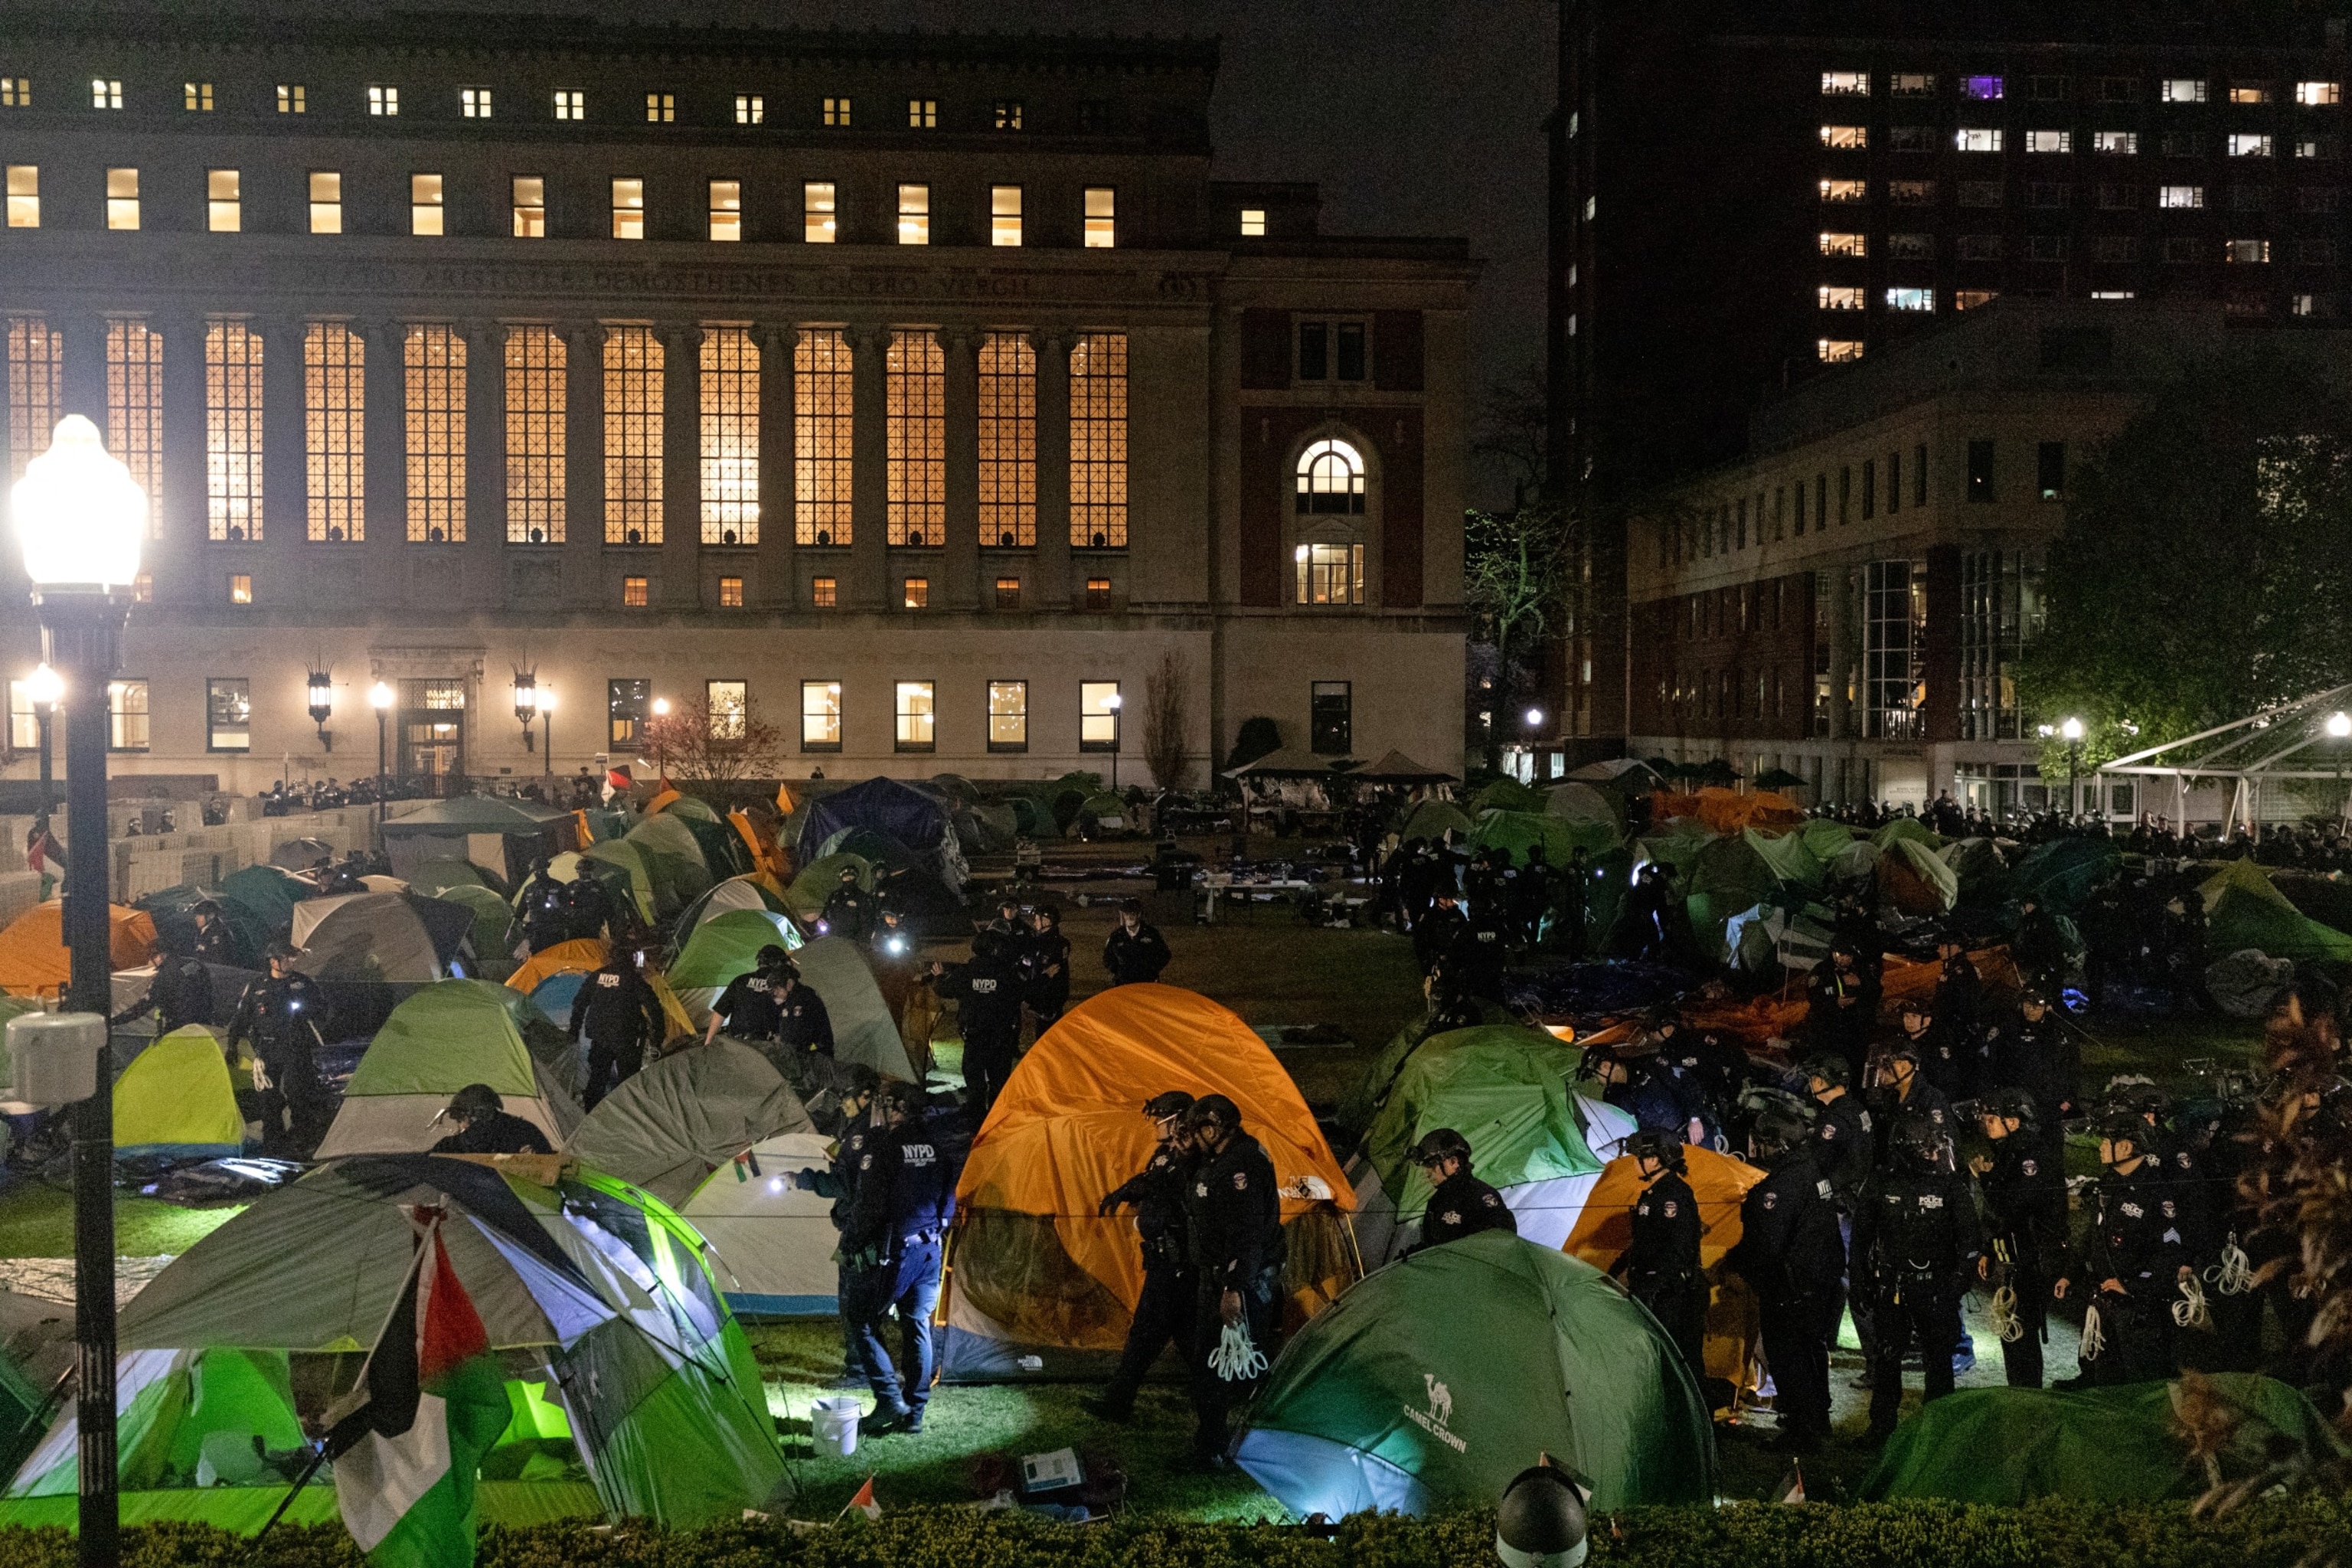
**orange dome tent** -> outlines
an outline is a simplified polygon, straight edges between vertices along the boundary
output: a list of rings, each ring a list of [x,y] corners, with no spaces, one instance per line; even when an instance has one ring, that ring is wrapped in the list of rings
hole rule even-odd
[[[1281,1186],[1287,1249],[1286,1318],[1297,1322],[1322,1308],[1360,1272],[1342,1212],[1354,1208],[1354,1194],[1296,1086],[1262,1040],[1231,1012],[1197,994],[1161,984],[1118,986],[1082,1002],[1048,1030],[1019,1064],[978,1133],[962,1173],[940,1313],[949,1329],[943,1361],[947,1376],[966,1380],[1042,1372],[1064,1376],[1108,1361],[1121,1347],[1142,1283],[1141,1251],[1130,1212],[1099,1216],[1099,1199],[1145,1166],[1153,1147],[1152,1129],[1139,1112],[1145,1100],[1170,1089],[1227,1095],[1240,1108],[1244,1130],[1265,1145]],[[1043,1367],[1021,1368],[1024,1355],[1037,1357]]]
[[[59,992],[69,981],[70,960],[61,934],[62,900],[52,900],[34,906],[0,932],[0,993],[30,996]],[[148,912],[128,906],[110,905],[110,963],[114,971],[141,968],[153,960],[157,931]]]
[[[505,981],[506,985],[528,996],[544,981],[553,975],[566,973],[592,973],[609,962],[609,947],[601,938],[575,938],[554,944],[533,954]]]

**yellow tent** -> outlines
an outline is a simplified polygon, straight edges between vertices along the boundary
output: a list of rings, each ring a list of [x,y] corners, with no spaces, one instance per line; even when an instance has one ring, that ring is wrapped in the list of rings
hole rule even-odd
[[[62,901],[54,900],[33,907],[0,932],[0,991],[21,995],[39,995],[59,991],[69,981],[69,957],[61,935]],[[110,905],[110,966],[117,971],[142,967],[152,960],[156,942],[155,926],[148,912],[127,906]]]
[[[1755,1386],[1750,1373],[1758,1335],[1752,1298],[1736,1276],[1716,1268],[1741,1237],[1740,1205],[1747,1192],[1764,1178],[1765,1172],[1710,1149],[1694,1146],[1685,1148],[1685,1178],[1696,1196],[1702,1229],[1700,1254],[1701,1267],[1710,1271],[1710,1300],[1706,1328],[1706,1359],[1709,1374],[1747,1386]],[[1643,1186],[1637,1159],[1628,1154],[1606,1164],[1562,1249],[1604,1271],[1612,1268],[1630,1244],[1632,1211]]]
[[[115,1083],[113,1092],[116,1152],[119,1157],[168,1155],[187,1158],[215,1158],[241,1153],[246,1131],[219,1037],[204,1026],[188,1026],[156,1039],[131,1063]]]

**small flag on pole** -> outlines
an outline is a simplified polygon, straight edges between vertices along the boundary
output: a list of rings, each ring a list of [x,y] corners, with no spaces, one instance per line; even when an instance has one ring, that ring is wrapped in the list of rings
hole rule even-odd
[[[1801,1503],[1807,1500],[1801,1460],[1792,1459],[1790,1467],[1778,1489],[1775,1500],[1780,1503]]]
[[[852,1510],[858,1511],[870,1521],[878,1521],[883,1511],[876,1499],[873,1479],[871,1475],[843,1510],[845,1515]]]

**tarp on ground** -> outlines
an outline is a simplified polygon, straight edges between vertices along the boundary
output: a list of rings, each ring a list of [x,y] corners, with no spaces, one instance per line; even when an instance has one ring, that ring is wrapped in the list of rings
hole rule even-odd
[[[1447,831],[1456,833],[1466,840],[1475,827],[1471,818],[1452,802],[1432,799],[1422,802],[1408,814],[1398,830],[1403,839],[1419,838],[1435,845]]]
[[[486,1083],[504,1099],[506,1111],[536,1124],[555,1149],[562,1149],[582,1115],[559,1063],[541,1059],[526,1038],[526,1027],[553,1034],[524,997],[495,983],[454,979],[421,990],[396,1006],[362,1057],[348,1084],[342,1105],[318,1153],[322,1160],[344,1154],[407,1153],[424,1151],[455,1129],[436,1121],[457,1090],[472,1083]],[[559,1037],[543,1044],[541,1052],[561,1053],[564,1045]]]
[[[1516,865],[1529,864],[1529,850],[1535,844],[1543,844],[1548,863],[1554,868],[1567,867],[1576,851],[1582,850],[1588,858],[1613,847],[1617,837],[1605,825],[1528,811],[1488,810],[1479,816],[1466,843],[1474,851],[1497,847],[1509,852]]]
[[[821,936],[797,951],[794,956],[804,983],[824,1005],[835,1036],[835,1059],[840,1063],[867,1066],[883,1078],[906,1082],[917,1082],[919,1077],[908,1054],[895,1016],[878,984],[865,949],[843,937]]]
[[[815,1131],[799,1098],[766,1057],[744,1043],[722,1037],[652,1061],[604,1096],[573,1132],[570,1152],[591,1166],[633,1184],[667,1203],[682,1205],[709,1174],[744,1150],[776,1134]]]
[[[1709,786],[1689,794],[1660,794],[1654,798],[1653,821],[1662,826],[1673,818],[1695,818],[1715,834],[1730,835],[1750,826],[1770,829],[1795,829],[1806,820],[1802,809],[1787,797],[1769,791],[1740,792],[1730,788]]]
[[[1357,1196],[1356,1237],[1368,1266],[1377,1267],[1417,1243],[1432,1188],[1425,1173],[1411,1161],[1411,1152],[1426,1133],[1448,1127],[1468,1140],[1475,1175],[1500,1191],[1517,1220],[1520,1235],[1554,1250],[1562,1247],[1602,1165],[1585,1142],[1572,1089],[1582,1053],[1544,1031],[1516,1026],[1484,1026],[1430,1037],[1402,1061],[1348,1168]]]
[[[202,1161],[242,1153],[246,1132],[219,1036],[210,1028],[191,1025],[154,1039],[118,1077],[113,1087],[114,1147],[117,1159]]]
[[[1198,994],[1156,984],[1118,986],[1084,1000],[1056,1022],[1023,1058],[981,1128],[962,1173],[943,1318],[962,1339],[987,1342],[974,1348],[950,1342],[950,1373],[971,1366],[993,1367],[990,1350],[1115,1352],[1122,1345],[1142,1283],[1141,1251],[1131,1215],[1099,1215],[1100,1198],[1143,1168],[1152,1152],[1152,1128],[1138,1109],[1152,1095],[1171,1089],[1228,1095],[1240,1109],[1244,1130],[1264,1144],[1286,1194],[1311,1177],[1330,1194],[1328,1200],[1286,1195],[1281,1205],[1289,1243],[1284,1308],[1292,1321],[1312,1315],[1354,1279],[1358,1267],[1347,1239],[1345,1212],[1354,1207],[1353,1193],[1292,1079],[1260,1037],[1231,1012]]]
[[[2302,1392],[2271,1378],[2242,1373],[2213,1373],[2203,1378],[2204,1393],[2238,1415],[2242,1423],[2217,1460],[2220,1477],[2190,1455],[2179,1419],[2184,1384],[2156,1382],[2076,1390],[1996,1387],[1963,1389],[1925,1406],[1898,1427],[1858,1493],[1868,1501],[1931,1498],[2012,1508],[2043,1496],[2105,1504],[2135,1504],[2199,1498],[2219,1480],[2232,1482],[2260,1473],[2272,1462],[2299,1452],[2314,1464],[2342,1460],[2348,1448]]]
[[[2264,870],[2249,858],[2228,862],[2221,871],[2202,884],[2208,922],[2207,951],[2222,954],[2254,949],[2271,957],[2305,963],[2352,960],[2352,936],[2305,917],[2273,883]]]
[[[30,996],[61,992],[70,978],[70,959],[62,939],[62,900],[33,905],[0,932],[0,990],[12,994]],[[113,970],[137,969],[152,963],[156,943],[155,922],[146,911],[126,905],[109,905],[110,963]]]
[[[299,950],[294,967],[315,980],[356,984],[428,984],[447,975],[462,944],[474,933],[477,912],[463,904],[409,893],[369,892],[311,900],[295,907],[290,940]]]
[[[915,864],[953,890],[960,889],[965,870],[954,837],[950,809],[942,799],[889,777],[876,777],[854,784],[813,802],[800,816],[797,842],[798,856],[805,863],[832,851],[834,841],[850,830],[866,830],[896,841],[915,852]]]
[[[790,1178],[795,1171],[831,1169],[830,1140],[813,1132],[792,1132],[766,1139],[712,1171],[681,1207],[681,1213],[706,1237],[730,1303],[738,1312],[768,1317],[830,1317],[838,1310],[837,1230],[831,1218],[834,1200],[797,1187]]]
[[[1931,917],[1948,911],[1957,904],[1959,891],[1959,875],[1923,837],[1902,836],[1882,846],[1876,871],[1881,894],[1902,913],[1917,917]]]
[[[668,982],[698,1026],[708,1019],[712,1005],[729,984],[756,968],[759,951],[772,945],[790,951],[802,944],[798,931],[786,917],[763,910],[730,910],[696,927],[666,973]]]
[[[1519,1238],[1489,1231],[1424,1251],[1371,1274],[1286,1343],[1254,1402],[1234,1451],[1238,1464],[1295,1513],[1429,1512],[1491,1505],[1514,1475],[1545,1453],[1591,1488],[1595,1510],[1652,1505],[1705,1505],[1715,1496],[1716,1454],[1707,1409],[1657,1321],[1595,1268]]]
[[[2059,913],[2073,913],[2085,900],[2092,887],[2114,870],[2120,860],[2120,849],[2112,837],[2072,835],[2032,847],[2020,860],[2013,870],[2012,888],[2018,900],[2032,899]]]

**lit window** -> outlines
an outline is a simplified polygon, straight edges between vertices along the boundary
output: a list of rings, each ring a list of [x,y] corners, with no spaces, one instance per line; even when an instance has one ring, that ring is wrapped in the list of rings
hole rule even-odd
[[[708,237],[713,242],[734,242],[741,239],[742,202],[740,181],[714,179],[708,182]]]
[[[937,100],[909,99],[908,106],[908,123],[909,129],[926,130],[937,128]]]
[[[1122,708],[1119,682],[1114,681],[1082,681],[1080,687],[1080,750],[1084,752],[1116,752],[1119,745]]]
[[[929,237],[929,204],[930,187],[927,184],[901,184],[897,186],[898,241],[901,246],[928,246]]]
[[[908,577],[902,580],[902,607],[908,609],[921,609],[928,607],[929,580],[923,577]]]
[[[841,745],[842,716],[842,683],[837,680],[803,680],[801,687],[801,745],[803,752],[839,752]],[[831,606],[833,580],[826,578],[817,580],[823,595],[821,607]]]
[[[2227,153],[2232,157],[2269,157],[2273,155],[2273,138],[2268,134],[2233,133],[2227,138]]]
[[[901,680],[895,685],[896,747],[898,751],[929,752],[934,748],[936,714],[934,684],[930,681]]]
[[[604,538],[607,544],[629,545],[661,544],[663,538],[665,347],[656,334],[646,326],[616,326],[606,329],[603,359],[604,391]]]
[[[1240,214],[1240,233],[1242,237],[1264,237],[1266,231],[1265,208],[1243,208]]]
[[[945,543],[944,411],[945,363],[938,334],[923,331],[894,331],[890,335],[886,359],[887,542],[893,546],[938,546]]]
[[[1888,182],[1887,195],[1891,204],[1910,206],[1932,206],[1935,201],[1936,183],[1930,180],[1895,180]]]
[[[444,179],[440,174],[414,174],[412,177],[412,236],[441,236],[445,233]]]
[[[1314,442],[1302,454],[1296,472],[1297,510],[1300,515],[1360,514],[1365,510],[1365,479],[1363,459],[1353,446],[1332,438]]]
[[[2308,106],[2321,106],[2335,105],[2340,101],[2340,83],[2336,81],[2302,81],[2295,84],[2294,100],[2298,104]]]
[[[253,604],[252,580],[249,574],[237,573],[228,574],[228,602],[233,605],[248,606]]]
[[[2293,296],[2291,302],[2291,311],[2294,315],[2306,317],[2314,315],[2315,310],[2315,296],[2308,293],[2299,293]]]
[[[120,110],[122,106],[122,93],[121,79],[92,79],[92,103],[94,109],[103,110]]]
[[[364,537],[364,340],[342,322],[316,321],[307,324],[304,336],[304,391],[307,538],[313,542],[361,542]]]
[[[991,243],[996,247],[1020,247],[1023,242],[1023,186],[1001,184],[991,186]]]
[[[1934,289],[1930,288],[1889,288],[1885,293],[1885,304],[1888,310],[1913,312],[1932,312],[1934,309]]]
[[[2161,81],[2160,97],[2163,102],[2202,103],[2208,101],[2208,82],[2201,79],[2168,79]]]
[[[1822,77],[1822,92],[1827,96],[1868,96],[1870,91],[1870,78],[1868,73],[1856,71],[1824,71]]]
[[[513,234],[515,237],[546,237],[545,181],[543,176],[517,176],[510,179],[510,201]]]
[[[505,340],[507,536],[509,544],[562,543],[565,540],[567,479],[568,344],[562,333],[541,325],[509,327]]]
[[[466,539],[467,466],[467,341],[453,327],[438,323],[420,323],[408,326],[404,344],[406,504],[406,535],[410,542],[458,543]]]
[[[1820,127],[1820,140],[1822,147],[1834,150],[1865,150],[1869,136],[1865,126],[1825,124]]]
[[[988,685],[988,747],[991,752],[1024,752],[1028,742],[1027,684],[1025,680],[991,680]],[[1002,604],[1003,585],[1000,582],[1000,608],[1006,607]],[[1016,605],[1018,582],[1013,581]]]
[[[709,738],[721,742],[740,742],[745,735],[748,709],[748,685],[740,679],[706,680],[706,721]]]
[[[1818,237],[1821,255],[1840,257],[1863,257],[1866,255],[1866,237],[1859,233],[1835,232],[1823,231]]]
[[[670,123],[675,121],[676,114],[675,93],[649,92],[645,95],[646,121],[652,123]]]
[[[553,92],[553,113],[557,121],[584,121],[584,92],[577,89],[558,89]]]
[[[1084,594],[1084,610],[1091,614],[1105,614],[1114,609],[1112,583],[1108,577],[1090,577],[1086,580]]]
[[[1889,79],[1889,94],[1895,97],[1932,97],[1936,91],[1937,77],[1931,73],[1894,73]]]
[[[699,353],[700,542],[708,545],[751,545],[760,542],[760,350],[748,329],[738,326],[706,328]]]
[[[112,167],[108,169],[106,178],[107,204],[107,226],[110,230],[138,230],[141,226],[141,210],[139,172],[136,168]]]
[[[40,226],[39,169],[35,165],[7,165],[5,172],[7,207],[7,226],[36,229]]]
[[[1863,357],[1864,345],[1861,341],[1822,338],[1817,341],[1817,358],[1823,363],[1840,363],[1856,361]]]
[[[833,244],[836,237],[836,203],[835,185],[831,182],[805,182],[803,185],[803,239],[806,244]]]
[[[2268,82],[2233,82],[2229,91],[2228,101],[2234,105],[2257,105],[2268,103],[2272,99],[2272,89]]]
[[[837,578],[828,575],[820,575],[812,579],[811,605],[813,608],[830,609],[837,606]]]
[[[1963,127],[1955,132],[1955,149],[1963,153],[2000,153],[2003,149],[2004,132],[1999,128],[1980,128]]]
[[[649,605],[649,579],[643,575],[624,575],[622,589],[622,604],[625,608],[646,608]]]
[[[1023,104],[1021,100],[999,99],[994,103],[994,126],[998,131],[1019,131],[1023,129]]]
[[[150,538],[162,538],[160,428],[163,401],[163,337],[142,319],[112,317],[105,322],[106,439],[109,449],[128,467],[131,476],[144,489],[148,504]]]
[[[608,744],[616,749],[635,746],[639,742],[645,724],[651,716],[652,681],[643,678],[608,679]]]
[[[1864,290],[1859,287],[1822,285],[1817,289],[1818,308],[1824,310],[1861,310],[1865,309]]]
[[[2201,185],[2168,184],[2158,187],[2158,206],[2164,208],[2200,208],[2205,205],[2204,189]]]
[[[2234,264],[2261,264],[2271,261],[2270,241],[2266,239],[2230,239],[2225,242],[2225,261]]]
[[[115,752],[147,752],[150,746],[150,718],[149,682],[144,679],[112,680],[108,685],[109,727],[108,750]]]
[[[994,580],[994,606],[999,611],[1017,611],[1021,606],[1021,579],[1016,576],[1001,576]]]
[[[794,542],[803,545],[846,545],[852,542],[853,415],[853,355],[842,330],[834,328],[802,330],[794,348]]]
[[[0,108],[25,108],[31,106],[30,79],[21,77],[0,77]]]
[[[2299,139],[2294,144],[2294,157],[2306,159],[2333,159],[2337,156],[2338,138],[2330,136]]]
[[[822,123],[827,127],[848,127],[852,121],[852,99],[845,97],[826,97],[822,101]]]
[[[226,542],[258,542],[262,540],[263,461],[263,338],[239,319],[209,321],[205,331],[207,539]]]
[[[2004,78],[1995,75],[1972,75],[1960,78],[1960,94],[1965,99],[1982,101],[2001,100],[2004,95]]]
[[[1069,540],[1074,547],[1126,549],[1128,542],[1128,340],[1124,333],[1091,332],[1080,335],[1069,354]]]
[[[214,108],[214,85],[210,82],[186,82],[184,87],[184,108],[188,112],[211,112]]]
[[[396,116],[399,111],[398,88],[392,86],[372,86],[367,89],[369,111],[372,116],[383,117]]]
[[[467,87],[460,89],[462,117],[471,119],[489,119],[493,113],[493,90],[488,87]]]
[[[2136,155],[2139,151],[2137,132],[2125,131],[2099,131],[2093,133],[2093,147],[2095,152],[2105,154]]]
[[[13,479],[22,479],[26,463],[47,447],[56,420],[62,416],[63,335],[40,317],[9,317],[6,321],[6,361],[7,426]]]
[[[611,237],[622,240],[641,240],[644,237],[645,211],[644,181],[640,178],[616,177],[611,180]]]
[[[1037,462],[1036,448],[1036,364],[1034,346],[1024,333],[995,331],[985,334],[978,356],[979,516],[981,543],[1001,547],[1028,547],[1035,544]]]
[[[1989,304],[1998,298],[1998,291],[1987,289],[1958,289],[1954,292],[1953,304],[1955,310],[1963,311],[1978,308]]]
[[[2135,298],[2135,290],[2092,290],[2091,298],[2095,300],[2129,300]]]
[[[761,95],[737,94],[735,100],[736,122],[740,125],[758,125],[764,123],[764,98]]]
[[[1110,248],[1116,245],[1116,191],[1113,187],[1089,186],[1085,189],[1085,215],[1084,247],[1089,248]]]
[[[239,232],[241,228],[241,182],[239,171],[232,169],[215,169],[207,171],[207,227],[209,232]]]
[[[340,173],[314,171],[308,175],[309,199],[309,231],[313,234],[339,234],[342,232],[341,177]]]
[[[1302,605],[1360,605],[1363,602],[1363,546],[1360,543],[1302,543],[1295,551],[1296,602]]]
[[[742,608],[744,604],[744,579],[739,575],[721,575],[719,580],[719,604],[720,608]]]
[[[2024,151],[2029,153],[2071,153],[2073,150],[2073,134],[2071,131],[2060,130],[2029,130],[2025,134]]]
[[[1860,203],[1867,198],[1867,182],[1856,179],[1825,179],[1818,181],[1820,199],[1825,203]]]
[[[278,84],[276,89],[278,112],[299,114],[307,112],[307,91],[304,84]]]

